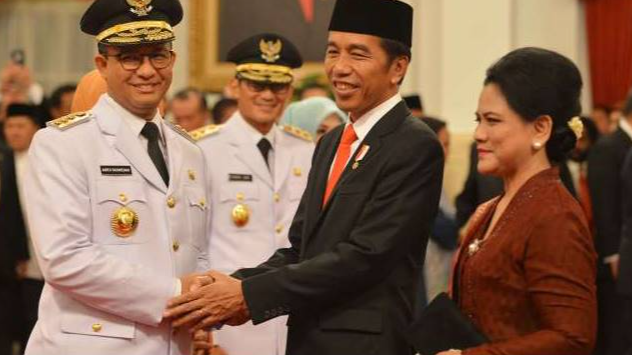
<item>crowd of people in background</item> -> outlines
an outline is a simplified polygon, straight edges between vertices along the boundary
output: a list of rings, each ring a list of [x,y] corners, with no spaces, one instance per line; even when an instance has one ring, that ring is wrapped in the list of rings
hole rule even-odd
[[[595,105],[590,115],[580,117],[585,130],[571,154],[555,162],[565,187],[579,202],[588,221],[598,255],[597,271],[598,321],[596,355],[632,354],[632,226],[630,201],[632,197],[632,96],[613,106]],[[21,181],[26,174],[24,160],[34,134],[49,121],[72,113],[71,109],[91,107],[102,92],[88,93],[98,87],[93,81],[103,80],[94,72],[89,75],[90,85],[67,84],[60,86],[47,95],[26,66],[10,62],[0,73],[0,173],[0,244],[0,353],[5,354],[6,344],[19,343],[22,349],[37,318],[38,301],[44,282],[35,259],[23,210]],[[503,193],[503,182],[499,178],[482,175],[477,168],[477,146],[473,142],[470,153],[470,166],[462,189],[453,202],[442,192],[438,216],[433,227],[427,253],[424,278],[418,294],[424,304],[447,289],[453,254],[465,234],[472,216],[480,205]],[[299,84],[292,101],[278,120],[278,124],[296,126],[307,132],[317,141],[326,133],[349,120],[347,114],[338,108],[327,85],[311,80],[307,85]],[[162,106],[165,116],[189,132],[211,125],[225,125],[238,109],[238,99],[233,96],[206,92],[198,88],[190,87],[176,92]],[[441,140],[446,158],[450,153],[450,134],[445,120],[425,115],[420,95],[404,98],[413,114],[426,123]]]

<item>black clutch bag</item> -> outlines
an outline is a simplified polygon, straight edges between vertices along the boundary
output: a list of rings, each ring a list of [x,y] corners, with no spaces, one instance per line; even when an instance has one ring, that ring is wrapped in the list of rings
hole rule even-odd
[[[459,309],[446,293],[441,293],[426,307],[412,324],[406,334],[410,343],[420,355],[434,355],[442,351],[453,349],[464,349],[474,347],[480,345],[489,341]]]

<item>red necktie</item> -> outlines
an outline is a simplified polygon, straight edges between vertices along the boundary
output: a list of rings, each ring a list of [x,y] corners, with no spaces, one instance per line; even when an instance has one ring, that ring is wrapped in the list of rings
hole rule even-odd
[[[358,138],[351,123],[345,129],[342,136],[337,152],[333,168],[328,181],[323,201],[323,206],[326,204],[348,162],[351,151],[351,146]]]

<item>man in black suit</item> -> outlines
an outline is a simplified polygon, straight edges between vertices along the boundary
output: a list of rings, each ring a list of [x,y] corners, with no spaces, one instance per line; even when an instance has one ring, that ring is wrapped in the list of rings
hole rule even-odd
[[[28,237],[24,206],[22,200],[24,189],[23,181],[27,163],[27,151],[33,136],[41,126],[36,107],[22,104],[13,104],[7,107],[7,115],[3,129],[8,144],[11,150],[7,152],[2,164],[1,174],[2,188],[0,192],[0,247],[0,354],[11,354],[12,343],[15,339],[24,347],[36,318],[38,294],[35,302],[23,302],[29,299],[36,298],[23,292],[28,270],[30,255],[28,245]],[[28,317],[27,313],[33,316]]]
[[[623,206],[621,240],[621,246],[619,251],[620,259],[618,282],[618,289],[620,293],[624,298],[624,305],[625,309],[624,313],[625,345],[627,348],[625,355],[632,355],[632,148],[628,153],[623,166],[622,180],[623,188],[622,198]]]
[[[436,215],[442,183],[443,155],[441,146],[436,137],[426,125],[412,116],[398,92],[399,84],[404,77],[409,63],[413,12],[411,7],[400,1],[368,0],[338,0],[331,22],[325,65],[339,108],[350,113],[351,124],[343,125],[324,136],[316,148],[307,185],[289,233],[291,247],[279,250],[267,261],[257,267],[238,271],[235,278],[211,272],[214,282],[191,294],[171,301],[167,316],[180,317],[173,325],[192,323],[198,328],[221,322],[236,326],[251,318],[255,324],[289,313],[287,354],[350,355],[413,354],[404,336],[413,315],[429,231]]]
[[[593,146],[588,159],[588,183],[594,216],[596,248],[599,257],[598,264],[597,284],[599,320],[597,342],[595,354],[602,355],[616,355],[623,354],[625,349],[622,320],[623,301],[616,289],[616,284],[619,268],[619,254],[622,220],[621,216],[622,194],[621,170],[626,154],[632,146],[632,94],[627,100],[624,109],[624,116],[620,121],[618,129],[614,133],[603,137]]]

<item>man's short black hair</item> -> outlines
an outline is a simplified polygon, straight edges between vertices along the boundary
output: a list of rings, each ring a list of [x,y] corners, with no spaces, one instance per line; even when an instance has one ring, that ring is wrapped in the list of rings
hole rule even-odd
[[[68,84],[62,85],[55,89],[52,94],[51,97],[50,101],[51,107],[55,108],[59,108],[61,105],[62,97],[66,94],[70,93],[74,93],[76,91],[77,85],[73,83],[72,84]]]
[[[380,38],[380,44],[383,49],[386,53],[388,58],[388,67],[398,58],[403,57],[407,57],[409,62],[412,60],[412,54],[411,49],[412,48],[401,42],[384,38]],[[404,80],[404,78],[397,84],[401,85]]]
[[[212,109],[211,114],[212,112],[212,117],[213,121],[217,124],[221,124],[220,120],[223,115],[225,110],[237,106],[237,102],[235,99],[227,98],[223,98],[216,102],[216,103]]]
[[[410,62],[412,57],[411,47],[408,46],[401,42],[385,38],[381,38],[380,44],[386,53],[389,61],[389,66],[395,60],[400,57],[407,57]]]
[[[174,96],[173,100],[184,100],[188,99],[192,95],[197,96],[200,100],[200,110],[205,112],[208,108],[208,105],[205,93],[198,89],[193,87],[188,87],[177,92]]]

